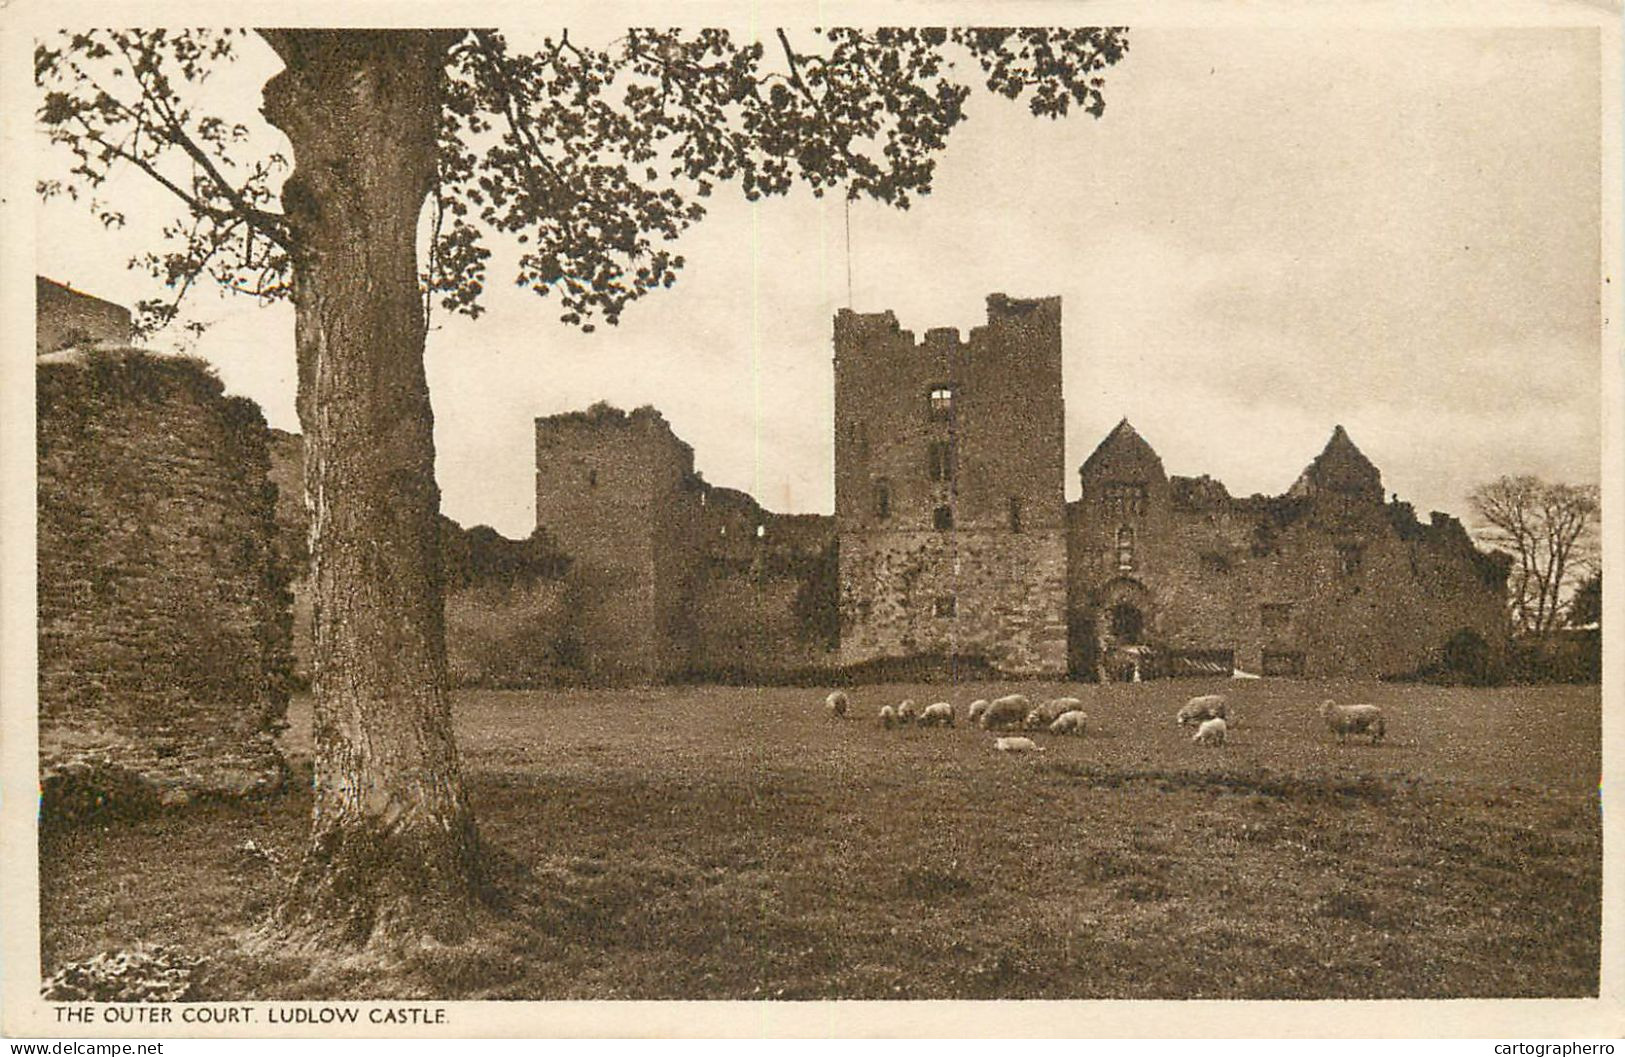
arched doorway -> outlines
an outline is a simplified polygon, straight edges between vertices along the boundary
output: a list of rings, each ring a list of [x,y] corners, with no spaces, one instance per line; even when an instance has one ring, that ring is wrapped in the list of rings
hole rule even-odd
[[[1131,577],[1119,577],[1105,585],[1091,596],[1093,656],[1097,678],[1103,681],[1131,681],[1153,675],[1155,651],[1150,645],[1156,634],[1153,600],[1143,584]]]
[[[1119,646],[1139,645],[1143,642],[1145,623],[1144,615],[1138,607],[1128,602],[1120,602],[1108,610],[1108,630],[1113,644]]]

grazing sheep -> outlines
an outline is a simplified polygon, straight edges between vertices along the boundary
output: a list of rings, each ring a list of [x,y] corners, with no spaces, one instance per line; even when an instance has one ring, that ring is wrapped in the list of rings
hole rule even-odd
[[[1199,744],[1221,746],[1225,744],[1227,732],[1227,725],[1225,719],[1216,717],[1202,722],[1192,740]]]
[[[918,722],[920,726],[939,726],[953,727],[956,723],[952,704],[948,702],[938,702],[928,706],[922,711]]]
[[[1049,700],[1033,709],[1024,720],[1024,724],[1027,729],[1037,729],[1047,726],[1066,712],[1081,709],[1082,702],[1074,697],[1063,697]]]
[[[1381,710],[1377,705],[1363,704],[1340,706],[1326,698],[1321,707],[1321,714],[1342,744],[1349,734],[1368,734],[1374,746],[1385,737],[1385,721]]]
[[[1019,693],[1001,697],[990,702],[987,708],[980,716],[980,723],[983,729],[1001,729],[1019,726],[1024,720],[1031,707],[1029,699],[1024,695]]]
[[[1049,732],[1054,735],[1062,735],[1069,734],[1081,736],[1085,733],[1086,714],[1082,711],[1074,709],[1063,713],[1054,720],[1049,726]]]
[[[1001,737],[996,740],[995,745],[996,751],[1007,752],[1040,752],[1045,750],[1029,738],[1023,737]]]
[[[1179,711],[1176,718],[1177,724],[1183,726],[1213,718],[1228,719],[1229,713],[1227,701],[1224,694],[1212,694],[1193,697]]]
[[[918,715],[918,709],[913,699],[906,699],[897,707],[897,715],[899,723],[903,725],[910,725],[916,722]]]
[[[890,730],[897,722],[896,710],[891,705],[883,705],[879,711],[879,721],[884,728]]]
[[[989,702],[985,699],[977,699],[970,704],[967,716],[967,723],[976,724],[989,706]]]
[[[846,718],[850,702],[849,696],[843,691],[837,690],[830,693],[825,700],[826,707],[834,718]]]

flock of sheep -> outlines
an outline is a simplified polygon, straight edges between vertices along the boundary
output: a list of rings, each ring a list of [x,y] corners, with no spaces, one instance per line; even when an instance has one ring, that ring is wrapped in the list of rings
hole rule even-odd
[[[1034,707],[1026,695],[1015,693],[992,700],[978,699],[968,707],[967,721],[986,730],[1046,730],[1053,735],[1085,735],[1087,716],[1078,697],[1057,697]],[[1175,715],[1179,726],[1197,725],[1192,740],[1201,746],[1224,746],[1230,727],[1236,723],[1225,694],[1208,694],[1191,698]],[[1339,705],[1327,698],[1319,712],[1341,744],[1350,735],[1368,735],[1375,746],[1386,734],[1384,715],[1378,706],[1369,704]],[[942,700],[920,709],[911,699],[896,705],[882,705],[877,720],[886,729],[901,726],[954,727],[958,721],[954,704]],[[1028,736],[1007,736],[996,739],[995,749],[1007,752],[1045,751]],[[852,705],[848,693],[837,689],[826,696],[825,707],[834,718],[845,719]]]

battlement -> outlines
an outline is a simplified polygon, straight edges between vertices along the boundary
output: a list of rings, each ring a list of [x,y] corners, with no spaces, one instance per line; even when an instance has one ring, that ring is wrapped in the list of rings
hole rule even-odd
[[[933,327],[924,331],[923,337],[917,337],[915,331],[902,329],[894,312],[860,313],[844,308],[837,311],[834,322],[836,358],[848,353],[925,352],[938,355],[956,351],[970,356],[993,343],[990,339],[1007,334],[1019,335],[1027,341],[1037,338],[1054,341],[1058,346],[1060,334],[1061,300],[1059,296],[1024,299],[993,292],[986,299],[986,323],[972,329],[967,340],[956,327]]]

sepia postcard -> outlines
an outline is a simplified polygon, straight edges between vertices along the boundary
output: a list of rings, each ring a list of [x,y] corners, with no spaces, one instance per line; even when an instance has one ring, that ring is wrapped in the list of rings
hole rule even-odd
[[[1602,586],[1621,575],[1620,12],[1616,4],[715,3],[600,5],[53,5],[0,5],[4,349],[4,1034],[29,1037],[1040,1036],[1613,1038],[1625,1031],[1620,965],[1621,605]]]

